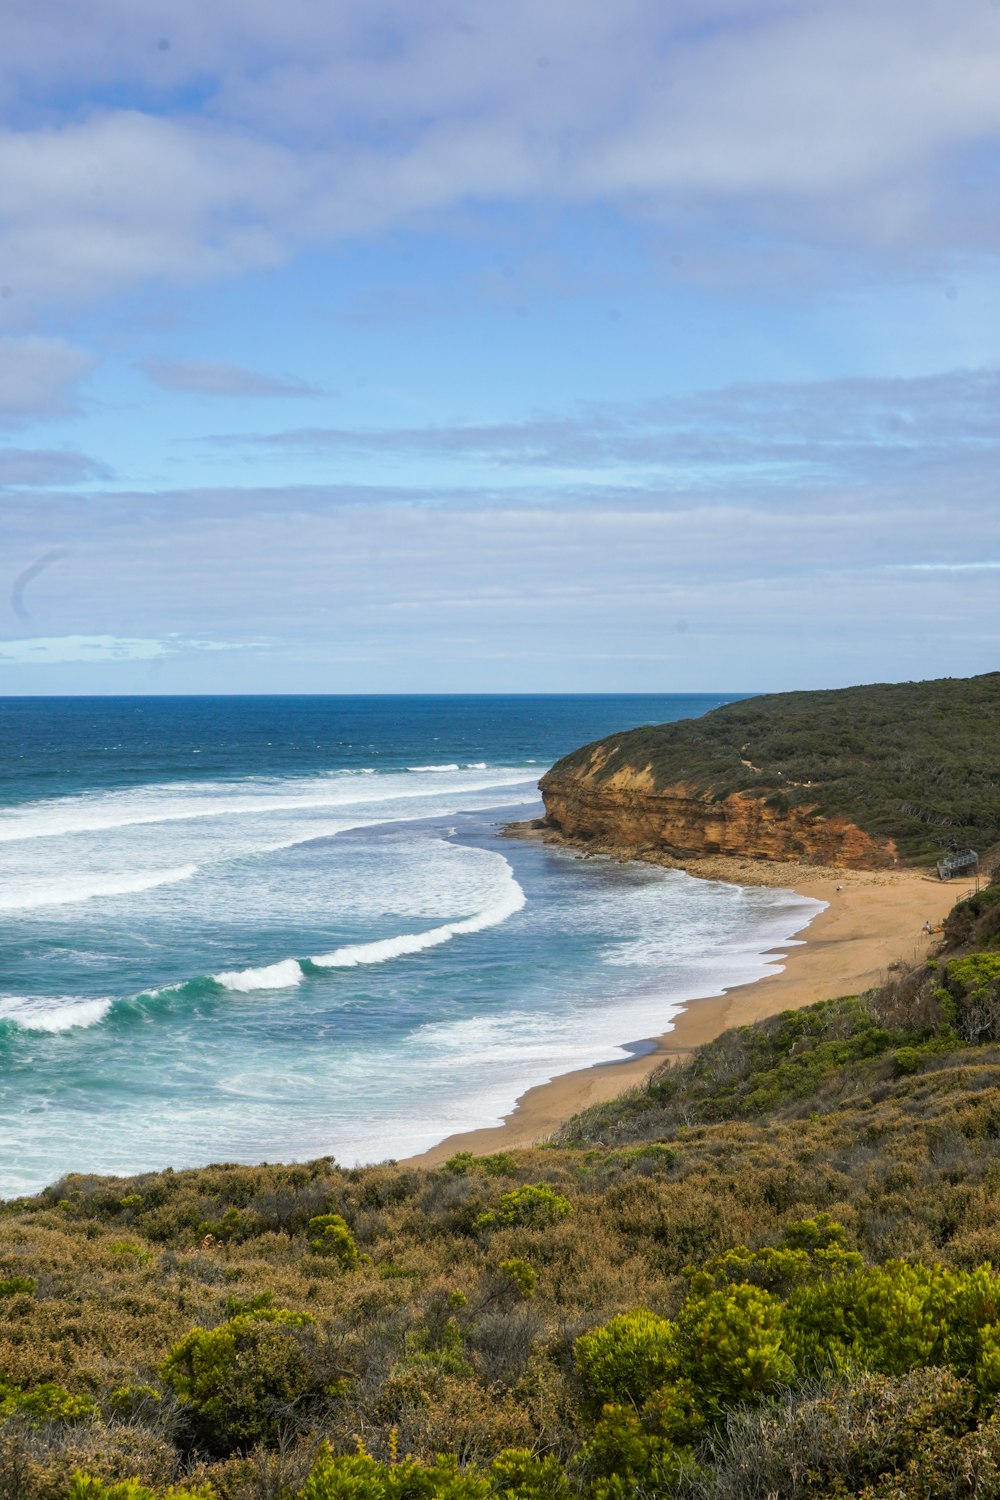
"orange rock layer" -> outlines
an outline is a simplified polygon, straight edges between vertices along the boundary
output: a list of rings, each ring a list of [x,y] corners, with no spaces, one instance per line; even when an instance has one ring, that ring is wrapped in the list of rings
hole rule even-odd
[[[795,861],[849,869],[882,869],[897,864],[893,842],[876,839],[846,819],[834,816],[816,817],[808,807],[767,806],[767,794],[735,793],[718,800],[682,783],[656,789],[649,771],[628,769],[599,782],[591,775],[599,763],[595,757],[588,766],[566,773],[554,768],[539,783],[546,809],[545,824],[574,842],[588,843],[627,856],[660,854],[679,859],[716,854],[780,861]]]

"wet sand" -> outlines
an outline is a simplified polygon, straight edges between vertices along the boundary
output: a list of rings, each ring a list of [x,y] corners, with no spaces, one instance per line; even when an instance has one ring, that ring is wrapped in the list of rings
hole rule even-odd
[[[602,1102],[640,1084],[666,1060],[682,1058],[730,1028],[836,996],[859,993],[883,981],[894,962],[913,963],[933,951],[939,938],[923,933],[925,920],[937,927],[953,904],[972,889],[967,881],[941,882],[921,871],[859,872],[718,857],[686,862],[683,867],[693,876],[746,885],[766,885],[788,889],[827,903],[787,951],[782,971],[718,996],[693,1000],[641,1054],[620,1062],[577,1070],[526,1091],[502,1124],[451,1136],[426,1152],[409,1159],[410,1165],[435,1166],[460,1150],[481,1154],[535,1144],[548,1138],[572,1116],[591,1104]]]

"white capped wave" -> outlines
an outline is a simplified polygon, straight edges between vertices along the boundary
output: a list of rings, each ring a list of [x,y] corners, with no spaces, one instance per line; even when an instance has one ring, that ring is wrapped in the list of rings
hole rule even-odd
[[[25,1030],[55,1033],[78,1027],[89,1027],[99,1024],[108,1013],[113,1003],[112,999],[106,998],[86,1000],[69,997],[50,998],[20,997],[8,997],[0,1001],[0,1022],[8,1021]]]
[[[121,828],[209,819],[334,810],[351,816],[366,809],[439,796],[436,772],[462,772],[457,762],[441,765],[408,768],[410,772],[435,773],[431,783],[422,785],[405,773],[376,774],[373,767],[363,770],[365,793],[359,796],[360,777],[289,778],[283,781],[259,779],[241,783],[237,791],[228,783],[203,783],[151,784],[125,792],[91,793],[36,802],[18,808],[0,810],[0,843],[105,831]],[[466,769],[469,779],[449,789],[464,794],[512,788],[531,779],[521,768],[497,767],[484,774],[485,765]]]
[[[61,878],[39,881],[18,879],[16,888],[5,890],[0,886],[0,912],[20,911],[79,903],[93,899],[138,893],[189,879],[197,874],[198,868],[194,863],[169,869],[111,876],[68,875]]]
[[[500,899],[473,916],[444,924],[421,933],[406,934],[366,943],[343,946],[329,953],[312,957],[310,962],[320,968],[339,968],[382,963],[398,957],[424,951],[441,945],[460,935],[475,933],[501,924],[524,907],[527,898],[508,866],[509,888]]]
[[[284,989],[297,985],[302,981],[303,972],[297,960],[287,959],[271,965],[237,971],[222,972],[212,976],[215,982],[228,990],[247,993],[256,991]]]

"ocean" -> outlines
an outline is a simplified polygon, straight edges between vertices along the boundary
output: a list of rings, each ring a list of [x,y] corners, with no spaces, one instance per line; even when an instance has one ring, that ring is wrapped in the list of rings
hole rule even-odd
[[[347,1165],[412,1155],[453,1132],[498,1123],[524,1089],[575,1068],[623,1058],[630,1044],[664,1031],[680,1004],[768,974],[819,906],[790,892],[696,881],[677,871],[577,858],[563,850],[501,837],[502,824],[539,815],[538,777],[562,753],[616,729],[698,715],[734,696],[129,698],[0,699],[0,1196],[33,1192],[69,1173],[127,1173],[216,1162],[293,1161],[328,1155]]]

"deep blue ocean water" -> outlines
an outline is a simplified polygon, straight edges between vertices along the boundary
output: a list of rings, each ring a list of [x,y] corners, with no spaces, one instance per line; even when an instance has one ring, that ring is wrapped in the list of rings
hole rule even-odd
[[[695,881],[680,873],[589,859],[500,836],[502,823],[538,814],[537,777],[563,752],[617,729],[697,715],[729,699],[720,696],[386,697],[0,699],[0,1195],[35,1190],[70,1171],[125,1172],[219,1161],[301,1160],[328,1154],[347,1164],[412,1154],[453,1131],[496,1123],[526,1088],[567,1070],[623,1056],[623,1045],[663,1031],[680,1002],[762,976],[818,907],[791,893]]]

